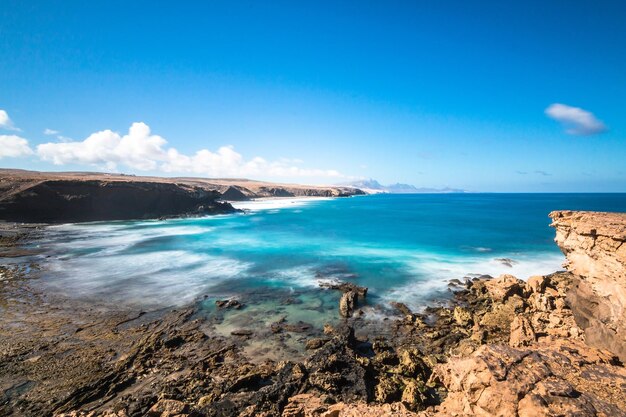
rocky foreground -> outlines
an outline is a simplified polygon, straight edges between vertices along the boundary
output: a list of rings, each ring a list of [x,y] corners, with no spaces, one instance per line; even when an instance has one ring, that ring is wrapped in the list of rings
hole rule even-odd
[[[242,338],[254,337],[255,329],[228,338],[215,336],[194,307],[168,312],[115,311],[53,299],[39,292],[26,267],[2,267],[0,335],[0,415],[17,416],[274,416],[626,416],[626,370],[619,358],[620,328],[611,323],[624,323],[623,310],[607,310],[599,304],[604,332],[612,338],[604,347],[589,346],[587,331],[599,338],[592,320],[579,321],[578,290],[583,283],[597,297],[604,281],[609,278],[613,296],[619,299],[626,289],[619,277],[623,277],[625,260],[620,245],[600,244],[597,235],[619,241],[626,227],[626,215],[560,212],[552,213],[558,241],[568,257],[568,272],[532,277],[525,282],[509,275],[449,283],[455,295],[449,305],[429,308],[419,314],[396,302],[397,318],[385,321],[385,336],[368,332],[358,304],[368,291],[351,283],[328,286],[320,291],[342,291],[338,312],[346,319],[336,327],[327,326],[306,343],[310,353],[301,361],[258,361],[243,355]],[[276,322],[271,331],[288,338],[299,326]],[[578,250],[575,240],[584,240],[596,235],[596,244]],[[246,308],[233,300],[220,302],[220,308]],[[19,249],[19,237],[5,241],[5,247]],[[583,226],[597,222],[593,233]],[[586,315],[593,315],[593,309],[585,308]]]
[[[230,213],[236,211],[227,201],[240,201],[254,198],[307,196],[338,197],[364,194],[360,189],[346,187],[323,187],[267,183],[247,180],[225,179],[139,177],[115,174],[89,173],[50,173],[0,169],[0,220],[15,222],[39,223],[77,222],[107,220],[152,219],[156,218]]]

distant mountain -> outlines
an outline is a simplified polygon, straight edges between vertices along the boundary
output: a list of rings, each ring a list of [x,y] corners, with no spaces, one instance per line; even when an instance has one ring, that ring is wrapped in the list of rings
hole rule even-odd
[[[417,187],[413,185],[399,183],[391,184],[386,186],[381,184],[376,179],[370,179],[366,180],[355,181],[346,185],[361,189],[367,192],[372,193],[410,194],[425,193],[463,193],[465,190],[446,187],[441,189],[424,187]]]

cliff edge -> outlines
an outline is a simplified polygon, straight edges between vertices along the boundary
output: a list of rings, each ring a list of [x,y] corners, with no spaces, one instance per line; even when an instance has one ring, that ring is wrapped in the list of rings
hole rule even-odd
[[[613,213],[566,211],[556,211],[549,214],[554,222],[550,225],[556,229],[556,242],[567,258],[565,266],[576,277],[567,296],[578,325],[584,329],[587,343],[593,346],[609,350],[620,357],[621,361],[626,361],[626,213]]]
[[[156,177],[139,177],[130,175],[81,172],[52,173],[18,170],[0,169],[0,220],[30,223],[49,223],[115,220],[150,219],[165,217],[229,213],[236,210],[226,201],[241,201],[255,198],[316,196],[321,197],[340,197],[363,194],[362,190],[346,187],[312,186],[289,184],[278,184],[240,179],[170,178]]]

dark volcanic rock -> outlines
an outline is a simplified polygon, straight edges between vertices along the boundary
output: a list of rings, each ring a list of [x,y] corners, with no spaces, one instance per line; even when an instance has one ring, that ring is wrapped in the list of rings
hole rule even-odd
[[[236,211],[230,204],[216,201],[221,197],[219,192],[191,186],[170,183],[129,181],[77,180],[54,180],[40,182],[28,187],[0,198],[0,219],[8,221],[49,223],[158,218],[172,216],[226,213]]]
[[[368,291],[368,287],[362,287],[352,283],[336,281],[331,282],[322,282],[318,285],[322,288],[342,291],[344,293],[352,291],[362,297],[366,297]]]
[[[391,306],[403,315],[408,316],[412,315],[412,312],[406,304],[398,302],[390,302]]]
[[[358,399],[363,400],[369,398],[368,389],[366,382],[366,370],[357,360],[357,354],[354,349],[355,345],[354,331],[352,327],[344,326],[334,331],[334,337],[327,342],[306,360],[305,366],[308,371],[308,383],[314,391],[328,395],[339,401],[348,401]]]
[[[221,199],[227,201],[246,201],[251,199],[237,187],[233,186],[229,186],[221,195]]]
[[[237,309],[241,309],[244,305],[237,300],[233,299],[229,299],[231,300],[217,300],[215,303],[218,308],[223,309],[228,309],[232,308]]]

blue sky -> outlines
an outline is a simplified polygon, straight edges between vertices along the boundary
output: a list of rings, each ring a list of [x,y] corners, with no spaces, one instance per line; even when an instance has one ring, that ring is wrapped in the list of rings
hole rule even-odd
[[[142,2],[24,1],[4,0],[0,13],[0,119],[0,166],[42,170],[106,170],[142,174],[210,176],[241,176],[299,183],[341,183],[357,178],[374,178],[384,183],[403,182],[428,187],[453,187],[476,191],[626,191],[626,3],[621,1],[526,1],[517,3],[496,1],[282,2]]]

